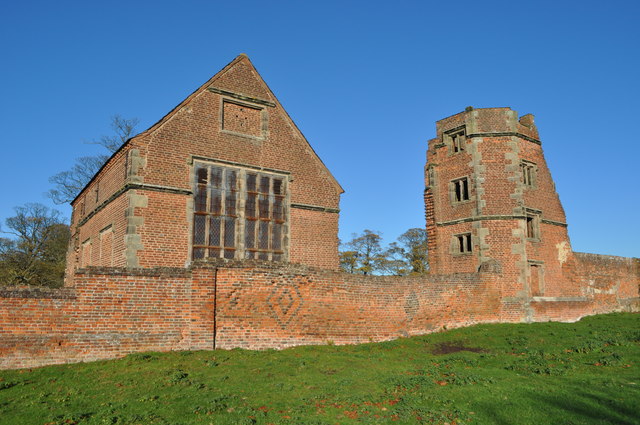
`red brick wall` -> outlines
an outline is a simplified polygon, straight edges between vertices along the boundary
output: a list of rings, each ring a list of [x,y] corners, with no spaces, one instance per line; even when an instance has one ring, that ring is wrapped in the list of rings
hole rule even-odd
[[[347,344],[386,340],[440,330],[444,327],[458,327],[475,323],[499,321],[500,294],[495,288],[496,275],[466,274],[432,277],[394,277],[349,275],[344,273],[296,268],[266,269],[240,267],[219,269],[217,282],[218,290],[217,304],[216,339],[218,348],[281,348],[304,344]]]
[[[535,299],[527,303],[504,295],[511,281],[504,275],[493,273],[472,273],[415,277],[363,276],[293,265],[284,266],[255,262],[240,262],[197,265],[190,269],[148,269],[128,270],[111,268],[81,270],[75,277],[74,286],[58,289],[6,288],[0,289],[0,368],[15,368],[112,358],[134,352],[244,347],[252,349],[277,348],[307,344],[346,344],[385,340],[479,323],[559,320],[572,321],[586,315],[621,310],[638,311],[638,260],[580,254],[578,274],[584,283],[582,297]]]

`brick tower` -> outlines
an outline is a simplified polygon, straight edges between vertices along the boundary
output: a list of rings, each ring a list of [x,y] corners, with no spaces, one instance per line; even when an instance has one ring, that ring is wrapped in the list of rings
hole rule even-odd
[[[538,132],[531,114],[518,118],[517,113],[509,108],[490,108],[476,109],[469,107],[463,112],[438,121],[436,138],[429,141],[425,171],[425,200],[431,269],[433,273],[444,274],[486,270],[499,271],[503,277],[502,291],[504,302],[528,305],[529,301],[581,295],[572,275],[574,260],[567,231],[566,217],[544,158]]]

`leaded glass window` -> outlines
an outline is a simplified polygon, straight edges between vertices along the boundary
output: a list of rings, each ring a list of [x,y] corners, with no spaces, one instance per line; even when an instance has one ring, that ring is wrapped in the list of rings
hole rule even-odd
[[[274,261],[285,261],[286,215],[286,176],[247,169],[210,164],[197,163],[195,171],[193,238],[193,259],[213,258],[242,259],[254,259]]]

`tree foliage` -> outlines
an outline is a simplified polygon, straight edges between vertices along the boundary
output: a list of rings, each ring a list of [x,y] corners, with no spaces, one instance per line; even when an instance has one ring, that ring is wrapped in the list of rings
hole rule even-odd
[[[362,234],[353,234],[351,240],[343,244],[340,253],[340,263],[343,270],[349,273],[376,274],[403,275],[428,273],[427,236],[425,229],[413,228],[399,236],[397,241],[393,242],[383,249],[381,245],[382,238],[380,233],[366,229]]]
[[[59,212],[37,203],[30,203],[15,208],[16,215],[5,220],[5,226],[0,227],[0,233],[9,236],[0,238],[0,284],[34,285],[45,286],[58,286],[62,285],[64,274],[67,248],[70,236],[69,227],[62,222]]]
[[[107,150],[107,154],[101,154],[93,156],[86,156],[77,158],[75,163],[72,168],[54,175],[48,181],[55,186],[46,194],[57,204],[61,204],[71,202],[93,177],[114,152],[118,150],[121,145],[134,134],[137,125],[139,121],[138,118],[126,119],[117,114],[112,117],[111,128],[115,134],[108,136],[103,136],[98,140],[90,143],[99,145]]]

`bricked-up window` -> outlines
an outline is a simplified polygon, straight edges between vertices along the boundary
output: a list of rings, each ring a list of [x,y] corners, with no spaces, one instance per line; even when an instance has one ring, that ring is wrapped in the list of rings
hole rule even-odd
[[[81,249],[81,254],[80,267],[83,268],[91,265],[91,244],[90,239],[88,239],[82,244]]]
[[[531,296],[544,296],[544,271],[543,266],[541,262],[534,262],[536,263],[529,262],[529,284]]]
[[[197,164],[195,171],[196,183],[194,205],[193,238],[193,259],[212,258],[243,259],[255,259],[277,261],[284,260],[286,214],[285,207],[285,177],[280,175],[211,164]]]
[[[226,131],[256,137],[263,137],[263,128],[262,109],[243,104],[225,100],[223,103],[222,129]]]
[[[469,185],[468,178],[464,178],[458,179],[451,181],[451,190],[452,200],[455,202],[461,202],[466,201],[470,199],[469,190]]]
[[[453,252],[457,254],[464,254],[472,252],[472,242],[471,233],[466,233],[462,234],[454,235],[453,244],[454,244],[453,248]]]
[[[522,182],[525,187],[531,188],[535,187],[536,179],[536,166],[534,163],[527,161],[522,161],[520,165],[522,177]]]

